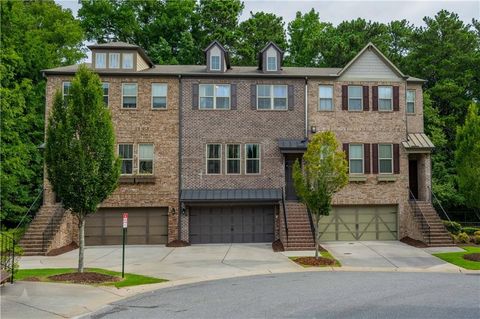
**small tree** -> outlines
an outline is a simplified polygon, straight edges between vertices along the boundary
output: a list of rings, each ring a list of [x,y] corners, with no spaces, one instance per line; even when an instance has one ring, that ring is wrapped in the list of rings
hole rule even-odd
[[[315,258],[318,258],[319,236],[319,225],[321,217],[329,215],[331,208],[332,196],[348,183],[348,175],[347,164],[344,152],[337,149],[339,145],[333,132],[328,131],[315,134],[309,143],[307,149],[303,157],[304,164],[302,169],[298,160],[294,163],[293,172],[294,186],[297,194],[303,204],[304,203],[314,219],[315,231]]]
[[[480,211],[480,118],[478,104],[472,103],[469,107],[465,122],[463,126],[458,127],[457,132],[455,157],[457,172],[458,183],[460,192],[465,199],[466,206],[472,209],[477,213]]]
[[[78,271],[83,273],[84,263],[84,234],[85,218],[96,211],[99,204],[115,190],[120,173],[120,163],[115,154],[115,140],[113,126],[109,110],[104,106],[101,82],[99,77],[82,65],[73,79],[69,94],[64,102],[61,93],[57,92],[54,99],[52,114],[49,119],[47,130],[45,158],[49,180],[56,194],[61,198],[63,207],[78,217],[79,225],[79,252]]]

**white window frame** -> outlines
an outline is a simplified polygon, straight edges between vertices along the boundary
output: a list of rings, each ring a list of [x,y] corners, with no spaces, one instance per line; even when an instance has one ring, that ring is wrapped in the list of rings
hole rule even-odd
[[[383,143],[382,144],[378,144],[378,170],[379,174],[393,174],[394,167],[393,156],[394,158],[393,149],[393,144]],[[391,150],[391,157],[389,158],[381,158],[380,155],[380,147],[382,146],[389,146]],[[391,162],[391,171],[389,172],[381,172],[381,164],[380,164],[382,160],[390,160]]]
[[[246,143],[244,146],[244,159],[245,175],[261,175],[261,145],[258,143]],[[258,173],[249,173],[247,172],[248,166],[247,162],[249,161],[247,160],[258,160]],[[247,147],[249,145],[257,145],[258,147],[258,157],[256,158],[248,158],[248,154]]]
[[[409,89],[407,90],[406,107],[406,112],[409,114],[415,114],[416,110],[416,90],[414,89]],[[411,92],[413,93],[413,100],[411,101],[409,101],[409,97],[408,93]],[[409,112],[409,106],[408,108],[409,103],[411,103],[413,104],[413,108],[411,112]]]
[[[117,153],[120,158],[121,164],[121,169],[123,166],[123,161],[126,160],[131,161],[131,166],[132,168],[131,173],[125,173],[121,172],[121,175],[124,176],[129,176],[134,174],[134,144],[132,143],[119,143],[118,146],[117,151],[118,151]],[[132,157],[130,158],[124,158],[120,157],[120,146],[123,145],[127,145],[131,146],[132,150]]]
[[[206,175],[221,175],[222,173],[222,144],[220,143],[207,143],[206,145],[205,152],[205,156],[206,160],[205,165],[206,163],[205,171]],[[208,166],[209,160],[214,160],[219,162],[219,173],[209,173],[208,170]],[[213,158],[209,157],[209,154],[208,149],[209,145],[218,145],[219,147],[219,153],[218,151],[219,157],[217,158]]]
[[[126,83],[122,83],[122,90],[121,107],[122,109],[126,109],[128,110],[132,109],[137,109],[138,105],[138,83]],[[124,95],[124,89],[125,85],[131,85],[133,84],[136,86],[136,90],[135,99],[136,100],[135,107],[124,107],[124,101],[123,101],[125,96],[128,97],[133,97],[133,95]]]
[[[98,69],[106,69],[107,67],[107,53],[105,52],[99,52],[95,53],[95,68]],[[98,57],[100,56],[103,56],[103,60],[104,64],[103,66],[99,66],[99,61]]]
[[[325,112],[330,112],[334,110],[334,89],[333,85],[329,84],[320,84],[318,88],[318,111]],[[321,97],[320,93],[322,87],[331,89],[331,98],[329,98]],[[331,108],[329,109],[322,109],[321,106],[321,101],[324,100],[331,100]]]
[[[381,112],[389,112],[393,111],[393,87],[391,86],[378,86],[378,102],[377,100],[378,107],[378,111]],[[389,88],[391,93],[391,95],[390,99],[385,99],[380,97],[380,92],[381,88]],[[382,109],[381,106],[380,100],[390,100],[390,108],[388,109]]]
[[[102,88],[103,100],[105,103],[105,97],[107,98],[106,108],[107,107],[109,107],[109,101],[110,103],[109,97],[110,91],[109,86],[109,82],[102,82]],[[104,88],[105,90],[105,86],[106,86],[107,92],[107,94],[105,95]]]
[[[241,175],[242,170],[241,159],[242,158],[241,153],[241,148],[242,150],[241,144],[237,143],[227,143],[225,149],[225,171],[227,175]],[[229,173],[228,170],[228,162],[230,161],[238,161],[239,166],[239,170],[238,173]],[[229,146],[237,146],[238,148],[238,158],[230,158],[228,152]]]
[[[71,81],[63,81],[62,84],[62,97],[65,102],[66,95],[67,96],[71,94],[66,94],[65,91],[65,86],[68,82],[69,89],[71,89],[71,83],[72,85]]]
[[[349,157],[348,161],[349,167],[349,174],[356,175],[360,175],[364,174],[364,144],[356,143],[351,143],[353,144],[349,144]],[[361,172],[352,172],[351,169],[352,166],[351,163],[352,160],[356,161],[361,160]],[[351,147],[353,146],[362,148],[361,149],[361,157],[359,158],[352,158],[352,154]]]
[[[134,54],[132,53],[122,53],[122,64],[121,64],[123,69],[133,69],[134,67]],[[125,64],[126,59],[124,58],[127,56],[131,56],[131,67],[126,67]]]
[[[216,54],[211,54],[210,57],[210,70],[215,71],[220,71],[221,69],[221,56]],[[218,57],[218,68],[214,68],[214,64],[213,61],[214,57]]]
[[[145,175],[149,176],[154,175],[155,163],[154,165],[155,159],[155,150],[154,143],[139,143],[138,146],[138,154],[137,167],[138,175]],[[141,154],[140,149],[142,145],[151,145],[152,147],[152,157],[151,159],[147,158],[141,158]],[[150,173],[140,173],[140,167],[141,167],[140,163],[142,160],[145,161],[152,161],[152,172]]]
[[[199,110],[230,110],[231,108],[231,85],[229,84],[199,84],[198,107]],[[229,90],[228,103],[228,107],[226,108],[217,108],[217,98],[226,98],[226,96],[217,96],[216,86],[228,86]],[[206,108],[201,106],[201,97],[206,98],[213,98],[213,108]],[[201,94],[202,90],[201,88],[205,86],[213,86],[213,96],[203,96]]]
[[[267,54],[267,71],[276,71],[278,70],[277,63],[277,58],[276,54],[275,56],[268,56]],[[270,67],[269,59],[272,59],[270,58],[274,59],[274,67],[273,69],[271,68]]]
[[[168,107],[168,84],[166,83],[152,83],[151,86],[151,106],[152,110],[166,110]],[[166,88],[166,92],[165,96],[154,96],[154,92],[153,87],[156,85],[165,86]],[[154,98],[157,97],[165,97],[165,107],[154,107]]]
[[[112,69],[119,69],[121,64],[121,57],[120,53],[117,52],[113,52],[108,54],[108,67]],[[112,57],[115,56],[117,57],[117,66],[112,66]]]
[[[363,107],[364,103],[363,98],[363,87],[359,85],[349,85],[348,88],[348,111],[355,112],[359,112],[363,111]],[[350,105],[350,101],[351,99],[355,99],[356,100],[360,99],[361,103],[360,104],[360,109],[352,109]],[[353,87],[360,88],[360,98],[358,97],[352,97],[350,93],[350,88],[355,88]]]
[[[256,106],[257,110],[262,111],[288,111],[288,85],[281,85],[261,84],[257,84],[256,87]],[[280,86],[285,87],[286,96],[284,97],[276,97],[279,98],[284,98],[286,103],[285,104],[285,108],[275,108],[274,103],[275,98],[274,94],[274,90],[276,86]],[[259,98],[269,98],[270,100],[270,106],[268,109],[264,108],[259,109]],[[259,87],[261,86],[266,86],[270,87],[270,95],[268,96],[260,96],[259,93]]]

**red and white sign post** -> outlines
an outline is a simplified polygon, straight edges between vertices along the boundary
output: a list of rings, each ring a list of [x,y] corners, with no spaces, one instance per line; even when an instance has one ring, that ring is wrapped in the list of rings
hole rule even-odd
[[[127,231],[128,223],[128,213],[123,213],[123,226],[122,230],[123,230],[122,249],[122,278],[124,278],[124,273],[125,255],[125,247]]]

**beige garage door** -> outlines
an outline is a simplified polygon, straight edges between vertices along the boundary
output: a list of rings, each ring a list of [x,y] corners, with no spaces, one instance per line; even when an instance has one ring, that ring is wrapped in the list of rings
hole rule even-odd
[[[333,208],[329,216],[322,217],[320,224],[320,240],[324,241],[335,240],[343,241],[366,240],[397,240],[397,206],[338,206]]]
[[[128,213],[127,244],[163,244],[167,243],[168,226],[168,208],[102,208],[86,219],[85,238],[86,245],[118,245],[122,243],[122,213]]]

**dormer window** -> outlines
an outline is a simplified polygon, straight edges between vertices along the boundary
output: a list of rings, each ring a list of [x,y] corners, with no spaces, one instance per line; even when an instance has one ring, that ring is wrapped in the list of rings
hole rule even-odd
[[[210,68],[212,70],[218,71],[221,70],[221,66],[220,57],[219,55],[211,55]]]
[[[277,71],[277,57],[275,56],[268,56],[267,59],[267,71]]]
[[[258,70],[260,70],[263,72],[277,72],[281,71],[282,66],[283,52],[275,43],[270,42],[260,51],[258,56],[259,60]]]
[[[109,68],[119,68],[120,66],[120,53],[109,53]]]
[[[125,69],[132,69],[133,67],[133,53],[123,53],[122,58],[122,67]]]
[[[206,72],[226,72],[230,67],[229,56],[228,52],[219,42],[215,40],[204,50],[205,55],[206,67]]]
[[[95,64],[95,68],[106,68],[106,53],[96,53]]]

